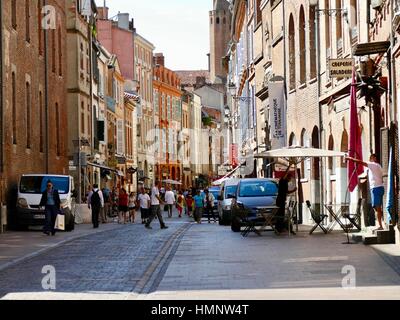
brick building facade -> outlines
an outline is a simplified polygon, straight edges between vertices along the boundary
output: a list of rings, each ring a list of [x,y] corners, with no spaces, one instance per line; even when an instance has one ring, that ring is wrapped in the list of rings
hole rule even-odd
[[[3,69],[2,79],[3,85],[3,143],[3,157],[4,163],[1,185],[1,202],[7,204],[10,209],[15,205],[16,189],[18,180],[21,174],[28,173],[49,173],[68,174],[67,139],[68,112],[66,102],[66,14],[65,1],[57,0],[47,1],[49,11],[42,13],[44,1],[6,1],[2,3],[3,60],[1,61]],[[45,30],[42,24],[45,14],[49,28]]]

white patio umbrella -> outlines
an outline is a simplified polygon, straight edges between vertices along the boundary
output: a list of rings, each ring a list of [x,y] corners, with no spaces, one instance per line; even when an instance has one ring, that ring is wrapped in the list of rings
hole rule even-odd
[[[182,184],[181,182],[169,179],[165,180],[162,181],[162,182],[167,184],[176,185],[182,185]]]
[[[254,158],[265,158],[284,159],[289,162],[288,167],[289,168],[293,165],[296,169],[298,164],[309,158],[325,158],[340,157],[344,157],[347,155],[343,152],[336,151],[305,147],[295,146],[285,148],[272,150],[264,152],[254,155]],[[295,170],[295,179],[297,185],[297,170]],[[296,192],[296,199],[298,202],[298,192]]]
[[[286,159],[289,163],[289,165],[296,165],[309,158],[320,158],[327,157],[325,158],[334,157],[345,157],[346,155],[345,153],[336,151],[305,147],[295,146],[263,152],[255,155],[254,158],[277,158]]]

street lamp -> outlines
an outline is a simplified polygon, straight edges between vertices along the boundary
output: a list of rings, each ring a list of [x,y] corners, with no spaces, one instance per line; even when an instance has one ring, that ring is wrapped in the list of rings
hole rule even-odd
[[[228,88],[230,94],[232,98],[236,101],[251,101],[252,97],[238,96],[236,94],[236,87],[234,83],[229,83]]]

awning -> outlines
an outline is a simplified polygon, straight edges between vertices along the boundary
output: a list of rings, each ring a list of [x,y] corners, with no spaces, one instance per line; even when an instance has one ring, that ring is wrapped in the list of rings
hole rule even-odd
[[[87,165],[99,168],[105,170],[112,171],[110,172],[115,172],[118,170],[113,169],[103,165],[93,163],[87,162]]]
[[[367,55],[383,53],[387,52],[391,45],[390,41],[383,41],[379,42],[372,42],[359,44],[354,47],[353,52],[354,56],[363,56]]]
[[[134,100],[134,101],[139,103],[140,101],[140,96],[136,94],[127,92],[124,92],[124,98],[127,99]]]

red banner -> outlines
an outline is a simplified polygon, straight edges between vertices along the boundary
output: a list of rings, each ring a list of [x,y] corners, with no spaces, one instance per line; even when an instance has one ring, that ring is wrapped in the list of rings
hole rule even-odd
[[[231,144],[230,146],[230,150],[229,155],[230,163],[233,167],[237,167],[235,166],[239,165],[238,158],[238,145],[236,144]]]

